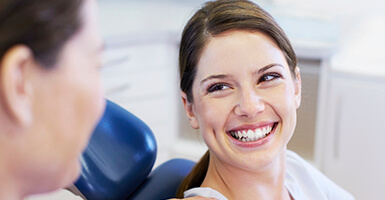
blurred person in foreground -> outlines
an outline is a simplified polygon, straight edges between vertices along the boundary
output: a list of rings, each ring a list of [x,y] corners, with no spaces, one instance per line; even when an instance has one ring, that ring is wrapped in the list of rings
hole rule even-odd
[[[32,194],[47,192],[68,186],[78,177],[81,168],[78,157],[85,148],[92,132],[103,112],[105,104],[99,78],[100,59],[102,50],[102,41],[97,31],[96,12],[96,0],[61,0],[57,1],[47,0],[0,0],[0,158],[0,199],[13,200],[18,200]]]
[[[93,130],[104,110],[105,102],[101,88],[99,70],[101,66],[102,40],[98,33],[96,17],[97,13],[97,0],[0,0],[0,164],[0,200],[20,200],[32,194],[44,193],[67,187],[77,179],[81,168],[78,158],[86,146]]]

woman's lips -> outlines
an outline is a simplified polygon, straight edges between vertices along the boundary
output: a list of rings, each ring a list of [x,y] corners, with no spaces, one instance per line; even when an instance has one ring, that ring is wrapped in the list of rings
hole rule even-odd
[[[269,136],[274,132],[278,124],[278,122],[274,122],[276,123],[271,123],[266,125],[255,128],[245,129],[233,130],[228,132],[228,134],[234,141],[238,141],[235,143],[242,143],[247,144],[256,143],[260,143],[261,140],[263,140]]]

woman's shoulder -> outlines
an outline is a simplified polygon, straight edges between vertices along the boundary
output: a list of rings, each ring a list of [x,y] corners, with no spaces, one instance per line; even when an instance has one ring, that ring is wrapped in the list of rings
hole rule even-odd
[[[184,192],[184,198],[193,197],[197,196],[208,197],[215,198],[219,200],[228,200],[227,198],[217,191],[211,188],[207,187],[195,187],[197,188],[192,188]]]
[[[286,167],[286,186],[294,196],[304,197],[311,196],[315,197],[316,196],[321,197],[318,199],[345,199],[349,200],[355,198],[349,193],[332,181],[312,165],[297,154],[293,151],[287,150],[286,159],[287,166]],[[301,197],[296,199],[302,199]]]

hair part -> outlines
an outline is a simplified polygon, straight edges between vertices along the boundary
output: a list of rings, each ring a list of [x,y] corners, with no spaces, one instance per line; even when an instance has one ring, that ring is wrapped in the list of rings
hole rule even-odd
[[[192,103],[193,101],[192,86],[196,75],[197,67],[199,61],[202,53],[212,37],[217,36],[227,31],[234,30],[241,30],[253,32],[261,32],[272,38],[282,51],[292,74],[295,78],[295,71],[297,64],[297,58],[289,40],[284,32],[270,14],[257,5],[247,0],[217,0],[208,2],[192,16],[186,25],[182,34],[179,56],[180,89],[187,94],[187,100]],[[200,187],[207,173],[209,162],[209,153],[207,152],[183,181],[177,193],[177,197],[183,198],[183,192],[194,187]]]
[[[5,53],[12,47],[16,45],[24,45],[31,49],[35,59],[41,64],[46,67],[50,67],[54,65],[62,48],[67,41],[79,30],[82,25],[81,23],[80,10],[83,0],[1,0],[0,5],[0,59],[2,59]]]

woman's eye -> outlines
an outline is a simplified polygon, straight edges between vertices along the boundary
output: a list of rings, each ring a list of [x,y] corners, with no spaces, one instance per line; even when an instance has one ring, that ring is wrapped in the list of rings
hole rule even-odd
[[[269,73],[262,75],[259,81],[259,83],[264,82],[271,81],[273,80],[281,77],[281,75],[276,73]]]
[[[209,87],[207,91],[209,92],[207,93],[211,93],[217,91],[221,91],[227,89],[231,88],[230,87],[224,84],[220,83],[219,84],[215,84]]]

